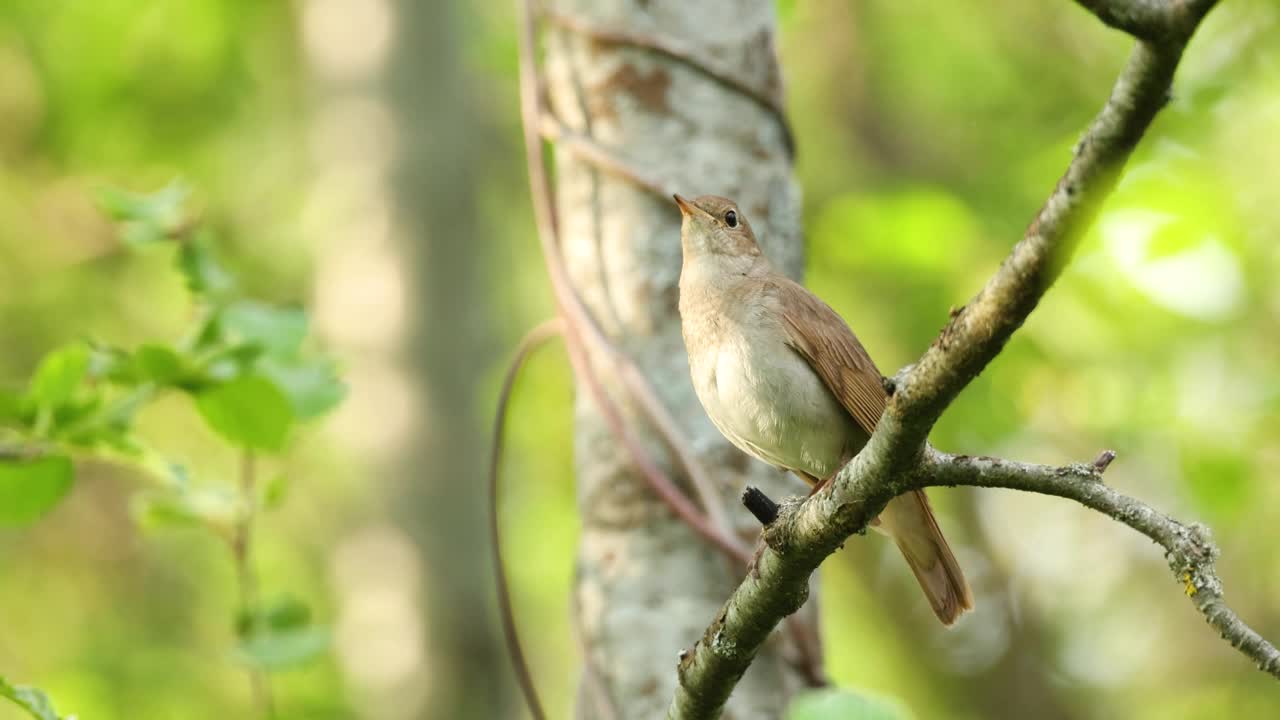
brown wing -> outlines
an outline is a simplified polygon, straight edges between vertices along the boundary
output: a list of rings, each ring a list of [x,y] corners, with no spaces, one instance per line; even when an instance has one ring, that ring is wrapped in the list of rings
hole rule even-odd
[[[823,301],[798,284],[782,278],[776,296],[783,305],[781,314],[789,345],[809,363],[847,411],[868,435],[873,432],[886,405],[887,398],[878,369],[852,331],[838,314]]]
[[[778,281],[777,297],[782,304],[783,326],[788,335],[788,344],[808,362],[846,410],[869,435],[876,427],[887,402],[879,371],[852,331],[832,308],[797,283],[783,279]],[[903,553],[937,616],[945,625],[952,625],[962,613],[973,607],[973,597],[961,570],[933,515],[923,490],[916,490],[891,500],[879,517],[881,529],[891,535]]]

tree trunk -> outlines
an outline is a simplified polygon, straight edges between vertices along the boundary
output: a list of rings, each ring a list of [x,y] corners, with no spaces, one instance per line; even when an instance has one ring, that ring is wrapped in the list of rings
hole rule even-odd
[[[546,75],[553,113],[570,131],[587,137],[643,176],[690,196],[711,193],[734,197],[751,220],[770,259],[796,277],[802,263],[798,189],[792,177],[789,136],[779,113],[739,88],[746,85],[780,106],[780,75],[774,50],[775,18],[770,0],[713,0],[687,4],[676,0],[563,0],[554,10],[583,24],[652,36],[688,49],[695,62],[641,46],[636,36],[625,42],[552,21],[544,35]],[[577,401],[576,463],[582,528],[575,599],[594,683],[585,683],[579,717],[602,717],[596,703],[608,702],[621,718],[661,718],[673,692],[678,653],[695,642],[742,574],[696,536],[650,493],[584,392]],[[592,163],[561,143],[556,152],[557,198],[565,257],[572,282],[603,329],[639,366],[681,425],[686,440],[709,469],[729,513],[753,539],[759,532],[736,499],[748,481],[776,496],[797,493],[796,482],[732,449],[712,426],[692,392],[677,311],[680,265],[679,214],[671,200]],[[736,720],[780,717],[791,694],[801,685],[800,675],[785,658],[787,643],[776,637],[754,664],[724,714]],[[647,434],[648,448],[669,472],[675,473],[660,442]],[[716,79],[697,62],[733,69],[737,82]],[[639,429],[649,429],[637,412],[627,417]]]
[[[421,596],[431,600],[426,604],[430,677],[424,716],[439,718],[495,718],[516,705],[498,671],[505,667],[504,653],[493,623],[476,621],[493,617],[493,587],[481,560],[487,539],[483,524],[485,499],[477,463],[485,452],[485,419],[478,415],[475,390],[484,377],[474,358],[500,356],[493,327],[491,274],[486,271],[485,250],[493,233],[477,195],[486,150],[502,142],[475,102],[475,80],[467,73],[464,60],[465,14],[460,3],[400,0],[396,5],[397,35],[387,80],[389,99],[401,132],[392,185],[396,188],[396,219],[403,236],[412,312],[407,358],[426,386],[421,404],[426,431],[405,454],[403,480],[395,489],[395,517],[412,533],[422,555]],[[420,638],[406,637],[404,642],[423,642]]]

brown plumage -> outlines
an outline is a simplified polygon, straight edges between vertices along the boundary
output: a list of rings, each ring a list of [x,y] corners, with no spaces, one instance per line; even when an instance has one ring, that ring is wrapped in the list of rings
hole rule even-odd
[[[861,449],[876,426],[888,400],[877,368],[850,328],[823,300],[775,270],[762,254],[748,222],[731,200],[709,195],[690,201],[676,197],[684,216],[682,232],[684,259],[680,284],[680,314],[696,392],[713,423],[740,449],[767,462],[794,472],[812,484],[826,481]],[[893,499],[878,518],[877,529],[894,538],[940,620],[949,625],[973,605],[973,597],[956,560],[938,526],[924,491],[915,491]]]

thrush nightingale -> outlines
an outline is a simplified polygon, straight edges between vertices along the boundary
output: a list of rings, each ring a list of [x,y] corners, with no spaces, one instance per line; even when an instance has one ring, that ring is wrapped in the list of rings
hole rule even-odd
[[[746,217],[731,200],[709,195],[690,200],[674,196],[682,214],[683,264],[679,284],[679,309],[695,392],[716,428],[739,449],[771,465],[794,472],[817,490],[862,449],[876,426],[888,399],[878,369],[847,324],[822,300],[775,269],[761,251]],[[894,538],[939,619],[948,626],[973,605],[972,594],[932,512],[925,493],[919,490],[900,495],[888,503],[873,526]]]

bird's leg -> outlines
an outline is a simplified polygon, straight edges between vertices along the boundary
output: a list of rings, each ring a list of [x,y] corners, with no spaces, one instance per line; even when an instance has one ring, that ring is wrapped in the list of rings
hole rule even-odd
[[[835,476],[836,472],[820,480],[814,479],[815,481],[807,497],[811,497],[816,494],[822,489],[827,486]]]

